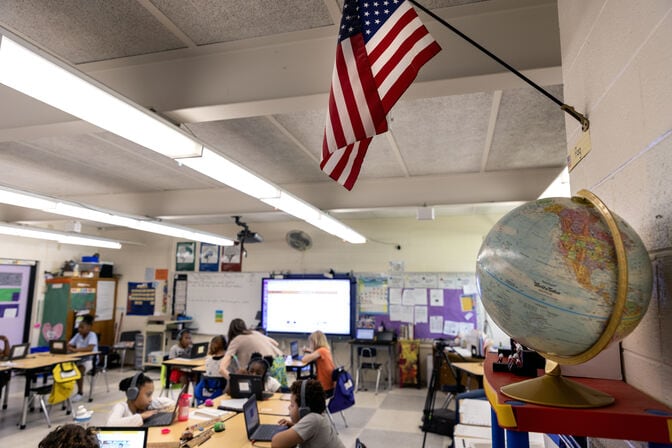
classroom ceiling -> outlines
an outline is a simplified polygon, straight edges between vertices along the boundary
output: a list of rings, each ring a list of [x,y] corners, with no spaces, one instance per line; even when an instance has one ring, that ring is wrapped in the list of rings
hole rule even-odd
[[[321,143],[341,5],[341,0],[58,0],[0,0],[0,26],[56,55],[125,96],[175,122],[213,148],[305,200],[341,219],[415,216],[417,206],[435,206],[437,215],[498,212],[518,202],[535,199],[562,170],[566,154],[564,115],[556,105],[425,14],[420,17],[444,50],[427,64],[388,117],[390,132],[375,137],[354,190],[346,191],[319,170]],[[230,223],[232,215],[242,215],[249,222],[292,218],[173,161],[0,85],[0,163],[4,167],[0,184],[135,214],[157,217],[187,225]],[[421,2],[562,100],[562,85],[557,7],[556,0],[425,0]],[[5,205],[0,208],[0,220],[15,222],[37,221],[54,217]]]

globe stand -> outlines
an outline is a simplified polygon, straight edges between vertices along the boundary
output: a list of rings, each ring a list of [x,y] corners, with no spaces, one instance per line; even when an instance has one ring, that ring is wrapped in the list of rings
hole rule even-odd
[[[612,396],[561,376],[560,366],[557,365],[543,376],[504,386],[499,390],[505,395],[515,399],[535,404],[569,408],[592,408],[608,406],[615,401]]]

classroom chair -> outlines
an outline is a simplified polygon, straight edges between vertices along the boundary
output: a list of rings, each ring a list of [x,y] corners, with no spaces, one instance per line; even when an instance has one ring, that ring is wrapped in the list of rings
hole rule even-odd
[[[93,391],[95,384],[96,377],[102,374],[104,378],[107,392],[108,394],[110,391],[107,373],[108,362],[109,354],[111,350],[110,346],[99,345],[98,348],[99,353],[95,355],[93,362],[93,367],[87,374],[90,384],[88,401],[93,402]]]
[[[53,377],[53,381],[45,384],[36,385],[30,387],[29,406],[31,412],[34,408],[35,400],[39,400],[40,407],[49,428],[51,427],[50,410],[53,404],[63,403],[66,411],[66,415],[70,415],[72,411],[72,406],[70,398],[70,394],[74,388],[74,384],[81,375],[73,362],[65,362],[55,365],[51,371],[47,370],[43,373],[52,373]]]
[[[355,390],[358,391],[360,386],[359,380],[363,370],[374,370],[377,374],[376,379],[375,396],[378,392],[382,369],[385,364],[377,361],[377,351],[375,347],[357,347],[357,369],[355,381]],[[390,371],[386,373],[390,376]]]

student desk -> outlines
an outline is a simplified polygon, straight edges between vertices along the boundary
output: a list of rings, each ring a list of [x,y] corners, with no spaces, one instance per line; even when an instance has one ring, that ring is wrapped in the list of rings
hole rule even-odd
[[[467,375],[469,379],[476,379],[479,389],[483,388],[483,379],[484,373],[483,362],[453,362],[452,365],[457,369],[463,372]],[[471,390],[470,389],[467,385],[467,390]]]
[[[295,372],[297,380],[313,378],[315,377],[315,366],[314,362],[306,363],[301,360],[293,360],[289,363],[286,363],[286,371],[291,371]],[[303,370],[307,367],[309,367],[309,373],[306,375],[302,375]]]
[[[204,442],[200,447],[205,448],[223,447],[232,448],[247,448],[252,446],[247,437],[244,422],[244,417],[242,413],[232,413],[221,416],[219,420],[225,423],[225,431],[218,433],[213,433],[210,439]],[[176,422],[169,427],[170,431],[168,434],[162,434],[163,427],[154,427],[149,429],[147,448],[179,448],[179,437],[185,429],[192,425],[202,425],[206,428],[212,426],[213,420],[191,419],[185,422]],[[273,398],[258,403],[261,424],[276,424],[281,417],[289,413],[275,415],[263,412],[269,408],[280,413],[281,405],[288,406],[289,401],[280,400],[283,394],[275,394]],[[257,446],[270,446],[270,442],[257,442]],[[227,396],[215,398],[215,405],[222,399],[230,398]],[[201,433],[196,430],[195,435]]]
[[[168,394],[170,389],[170,376],[172,368],[179,368],[195,372],[199,375],[203,371],[196,369],[205,366],[205,357],[192,359],[186,358],[176,358],[164,360],[162,363],[166,368],[166,373],[161,393],[162,395],[164,391]]]
[[[269,400],[257,401],[257,405],[259,413],[262,414],[278,416],[289,416],[290,394],[275,393]],[[214,404],[213,408],[217,408],[222,400],[227,400],[232,399],[228,393],[213,399]]]
[[[26,421],[29,404],[30,391],[33,380],[39,373],[50,373],[54,366],[61,362],[74,362],[83,356],[89,356],[93,352],[86,353],[54,355],[47,353],[31,355],[22,359],[11,361],[11,368],[15,371],[20,371],[24,373],[25,377],[24,399],[19,426],[20,429],[25,429],[26,425]],[[9,393],[7,388],[5,398]],[[9,384],[5,387],[9,388]]]
[[[601,379],[573,378],[573,380],[611,395],[616,399],[612,405],[600,408],[584,409],[563,408],[523,403],[511,399],[500,392],[502,386],[528,379],[505,372],[494,372],[492,367],[497,358],[497,354],[488,352],[484,365],[485,380],[484,385],[485,391],[492,408],[492,430],[493,448],[503,448],[506,435],[508,448],[520,448],[529,446],[528,432],[536,432],[652,442],[660,444],[672,444],[672,409],[622,381]]]
[[[382,349],[386,349],[388,357],[387,361],[388,377],[388,391],[391,390],[392,380],[395,371],[393,367],[394,367],[396,341],[378,341],[374,340],[370,341],[365,341],[353,339],[347,342],[350,344],[350,368],[353,373],[358,369],[355,363],[356,353],[359,347],[372,347],[378,350]]]

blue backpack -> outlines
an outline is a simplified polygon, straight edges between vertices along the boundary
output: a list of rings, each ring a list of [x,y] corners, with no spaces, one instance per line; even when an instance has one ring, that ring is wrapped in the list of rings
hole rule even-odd
[[[339,412],[352,406],[355,404],[354,383],[350,374],[342,367],[339,367],[333,371],[332,377],[336,383],[333,396],[328,404],[328,408],[331,413]]]

